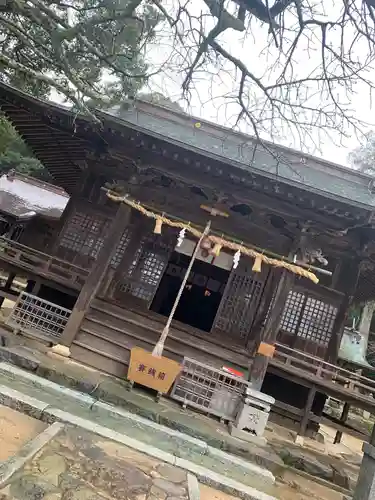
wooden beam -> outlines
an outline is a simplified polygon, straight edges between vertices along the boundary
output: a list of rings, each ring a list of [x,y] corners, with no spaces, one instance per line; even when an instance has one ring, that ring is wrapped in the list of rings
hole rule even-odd
[[[326,361],[335,364],[337,361],[338,353],[344,328],[346,322],[349,309],[353,302],[354,297],[360,273],[360,260],[358,257],[354,257],[343,262],[340,269],[340,275],[337,280],[337,286],[344,291],[344,296],[338,310],[332,330],[332,334],[327,347]]]
[[[275,268],[270,268],[263,291],[263,293],[252,325],[247,340],[247,347],[251,359],[255,354],[260,342],[264,323],[266,322],[268,313],[270,307],[274,296],[274,292],[278,282],[279,274]]]
[[[310,414],[314,401],[316,393],[316,387],[314,386],[310,388],[307,399],[302,419],[298,433],[298,436],[304,437],[305,436],[308,425]]]
[[[79,329],[83,319],[103,280],[111,258],[114,253],[121,238],[124,229],[129,222],[131,210],[127,205],[120,203],[116,215],[104,239],[104,243],[100,251],[97,259],[80,293],[60,340],[60,344],[64,346],[69,347],[73,341]]]
[[[261,344],[268,345],[272,351],[277,338],[280,322],[288,295],[292,285],[294,276],[289,272],[285,270],[282,270],[272,307],[262,333],[261,338]],[[254,357],[251,366],[249,378],[254,388],[260,391],[263,383],[263,382],[272,353],[268,354],[257,352]]]
[[[296,235],[286,236],[270,225],[262,224],[253,221],[246,217],[231,212],[229,218],[213,217],[212,222],[214,231],[224,233],[229,237],[238,238],[239,233],[245,245],[247,243],[279,253],[283,254],[287,252],[290,245],[291,239]],[[131,190],[131,196],[138,201],[145,204],[151,204],[155,210],[164,211],[170,211],[174,216],[179,217],[194,224],[201,225],[204,217],[204,211],[199,208],[201,201],[200,199],[196,199],[192,202],[186,198],[177,197],[172,193],[168,195],[168,206],[165,201],[166,196],[162,189],[158,191],[147,187],[140,187],[138,191]]]
[[[282,317],[289,292],[291,289],[294,281],[295,275],[285,269],[279,270],[280,276],[275,292],[271,307],[265,324],[260,336],[260,341],[256,348],[257,350],[254,356],[249,373],[249,379],[255,389],[260,390],[262,386],[269,362],[273,355]],[[289,258],[292,258],[301,243],[302,232],[293,241],[289,249]],[[264,349],[260,352],[259,347],[263,345]]]
[[[308,208],[296,207],[294,202],[288,202],[275,197],[275,194],[271,195],[257,191],[246,185],[238,185],[224,176],[222,178],[214,177],[207,172],[199,173],[198,169],[191,166],[188,168],[183,164],[169,158],[156,155],[150,151],[142,150],[143,162],[158,171],[166,173],[177,179],[211,189],[214,187],[221,190],[226,193],[230,192],[234,196],[240,201],[247,203],[264,207],[274,207],[279,214],[299,220],[303,219],[316,221],[322,223],[324,227],[342,229],[345,225],[345,221],[325,215],[321,215],[316,209]],[[139,149],[127,144],[126,153],[126,157],[133,156],[139,158],[141,152]],[[249,173],[242,171],[243,177],[247,177]],[[211,164],[215,163],[212,159]]]
[[[342,413],[340,419],[340,423],[344,424],[344,426],[346,422],[348,417],[350,408],[350,404],[347,402],[345,402],[344,405]],[[337,430],[334,440],[334,444],[339,444],[341,441],[343,433],[342,430]]]
[[[7,278],[6,282],[4,286],[4,293],[1,294],[0,299],[0,309],[2,306],[5,298],[6,298],[11,300],[8,294],[11,290],[14,279],[16,277],[16,273],[14,273],[10,271]]]

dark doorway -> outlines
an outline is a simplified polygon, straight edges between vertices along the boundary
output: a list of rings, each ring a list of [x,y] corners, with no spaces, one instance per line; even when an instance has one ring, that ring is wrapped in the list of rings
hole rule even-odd
[[[229,272],[213,265],[197,260],[194,264],[186,286],[184,290],[175,314],[174,319],[204,331],[210,332],[216,315],[229,274]],[[161,281],[153,302],[151,306],[151,310],[168,317],[172,308],[185,273],[190,261],[190,257],[174,252]]]

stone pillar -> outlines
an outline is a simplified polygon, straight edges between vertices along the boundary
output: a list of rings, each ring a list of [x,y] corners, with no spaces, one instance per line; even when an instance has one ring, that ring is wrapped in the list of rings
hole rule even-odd
[[[66,357],[70,356],[70,347],[90,306],[100,287],[111,259],[121,238],[124,229],[129,222],[131,210],[127,205],[120,203],[117,213],[109,229],[102,247],[93,267],[82,288],[63,333],[60,339],[60,343],[52,348],[52,352]]]
[[[371,500],[375,499],[375,428],[373,427],[372,435],[369,443],[363,443],[363,451],[364,453],[358,479],[353,498],[353,500]]]

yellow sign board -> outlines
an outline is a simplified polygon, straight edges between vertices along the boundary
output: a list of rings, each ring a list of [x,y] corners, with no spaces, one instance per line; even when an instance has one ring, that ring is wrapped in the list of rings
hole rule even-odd
[[[267,343],[261,342],[258,349],[258,354],[260,354],[266,357],[272,358],[274,354],[275,350],[275,346]]]
[[[137,347],[131,349],[130,363],[127,376],[128,380],[150,388],[162,393],[167,393],[170,389],[181,369],[181,365],[177,362],[168,358],[154,356],[149,352]]]

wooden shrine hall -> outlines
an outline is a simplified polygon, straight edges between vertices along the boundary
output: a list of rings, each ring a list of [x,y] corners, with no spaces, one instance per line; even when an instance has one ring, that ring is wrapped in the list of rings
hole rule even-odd
[[[276,411],[306,425],[311,420],[320,421],[327,394],[374,412],[371,381],[335,366],[349,306],[355,301],[364,301],[375,296],[375,281],[370,280],[375,264],[375,182],[368,176],[299,152],[267,143],[260,145],[253,138],[157,105],[136,101],[130,109],[98,113],[100,124],[55,105],[37,100],[1,83],[0,104],[3,112],[70,199],[60,219],[46,232],[45,222],[25,228],[17,241],[1,237],[0,267],[11,277],[19,275],[28,279],[28,289],[20,294],[7,322],[10,329],[68,347],[71,358],[122,378],[126,376],[130,350],[137,345],[151,352],[168,317],[197,242],[187,231],[180,246],[176,246],[181,229],[163,224],[156,230],[154,218],[145,216],[141,208],[163,218],[202,229],[210,219],[212,235],[232,243],[232,248],[200,249],[177,308],[163,352],[171,359],[181,361],[186,357],[219,369],[229,367],[262,385],[262,390],[276,398]],[[258,263],[243,250],[235,267],[233,248],[246,248],[260,256]],[[285,269],[291,265],[319,278],[319,283]],[[8,279],[0,294],[5,297],[12,293],[12,279]]]

